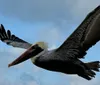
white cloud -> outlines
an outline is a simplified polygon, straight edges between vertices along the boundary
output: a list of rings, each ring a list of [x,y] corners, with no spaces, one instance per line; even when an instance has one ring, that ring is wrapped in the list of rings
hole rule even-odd
[[[100,82],[98,77],[94,78],[93,79],[89,81],[77,76],[72,76],[74,77],[69,77],[70,83],[70,85],[98,85]]]
[[[30,82],[26,85],[39,85],[37,83],[32,81],[33,82]]]
[[[11,0],[7,1],[9,0],[0,0],[0,1],[2,4],[0,6],[0,14],[4,15],[2,16],[14,17],[12,18],[17,18],[25,22],[25,21],[27,22],[34,23],[38,21],[39,22],[46,22],[53,23],[53,24],[55,28],[55,25],[59,27],[57,29],[63,30],[64,31],[69,29],[73,27],[73,25],[76,26],[78,26],[89,12],[93,10],[93,9],[99,5],[100,1],[100,0],[87,0],[89,1],[85,0],[84,1],[82,0],[77,0],[73,2],[73,0],[44,0],[16,0],[18,1]],[[90,3],[91,1],[91,5]]]
[[[44,21],[42,20],[56,21],[63,20],[72,19],[70,18],[74,16],[72,15],[79,14],[81,13],[81,17],[82,16],[84,12],[88,12],[90,10],[94,8],[98,5],[99,5],[100,1],[98,0],[93,1],[95,0],[93,0],[89,1],[91,0],[86,1],[88,0],[76,0],[74,3],[73,0],[67,1],[69,0],[24,0],[26,1],[22,0],[21,1],[19,0],[15,1],[11,0],[7,1],[9,0],[0,0],[0,1],[2,4],[0,6],[0,13],[4,14],[4,15],[17,17],[23,20],[30,20],[28,21],[33,20],[31,21],[37,20],[35,21],[40,20]],[[91,4],[88,3],[92,2],[91,3]]]
[[[30,85],[35,84],[33,85],[38,85],[37,81],[35,81],[35,79],[32,74],[32,77],[29,72],[28,74],[26,67],[28,63],[26,61],[26,65],[25,63],[22,63],[16,66],[9,68],[8,67],[8,63],[12,62],[12,61],[22,53],[23,53],[24,50],[22,50],[18,48],[9,48],[9,46],[7,50],[7,48],[0,48],[0,74],[1,76],[0,81],[0,85]],[[31,68],[27,69],[31,71],[33,69]],[[35,67],[33,70],[36,69]],[[34,72],[35,74],[35,71]]]
[[[61,34],[60,30],[57,29],[57,27],[47,27],[49,28],[44,28],[40,30],[39,31],[37,35],[37,39],[39,39],[36,41],[44,41],[48,43],[49,48],[51,48],[55,46],[55,47],[59,47],[58,46],[57,44],[59,44],[57,43],[62,44],[60,43],[59,42],[62,40],[63,36],[63,34]]]
[[[48,50],[56,49],[58,47],[56,45],[52,45]]]
[[[40,30],[38,38],[40,41],[40,38],[45,41],[49,42],[50,46],[50,49],[52,49],[58,46],[58,45],[56,46],[57,42],[58,43],[61,44],[63,36],[60,31],[64,29],[64,31],[67,30],[66,32],[68,32],[68,29],[71,29],[73,24],[76,26],[77,23],[81,22],[81,21],[86,15],[88,13],[93,9],[99,4],[100,4],[100,0],[75,0],[77,1],[69,0],[71,1],[65,0],[15,0],[0,0],[1,3],[0,8],[0,12],[3,16],[14,17],[24,21],[32,22],[31,23],[35,21],[43,21],[50,22],[54,23],[54,27],[48,28],[49,29]],[[15,48],[5,49],[0,48],[0,73],[1,77],[0,82],[1,85],[16,85],[14,84],[21,85],[25,85],[22,83],[26,80],[19,82],[21,83],[17,83],[19,77],[20,76],[21,76],[23,77],[23,75],[21,75],[24,72],[31,70],[35,73],[40,71],[40,69],[36,68],[34,68],[30,70],[29,68],[27,69],[25,69],[27,65],[28,68],[29,66],[24,63],[24,66],[23,64],[21,65],[19,65],[13,68],[9,68],[8,70],[7,64],[12,61],[12,60],[20,55],[25,50]],[[98,85],[100,82],[99,83],[99,78],[97,77],[91,81],[87,81],[81,78],[77,77],[68,77],[70,80],[70,85]],[[9,74],[14,74],[13,77],[11,78],[14,78],[16,82],[13,83],[9,81],[5,78],[8,74],[9,77]],[[28,81],[24,84],[32,85],[30,84],[34,84],[37,85],[38,83],[34,81]],[[28,77],[32,74],[30,74],[26,76],[26,78],[30,78]],[[21,71],[21,66],[23,66],[23,68]],[[20,72],[18,70],[19,68]],[[32,75],[31,79],[33,77]],[[18,76],[15,75],[19,75],[19,76]],[[33,75],[35,75],[34,73]],[[65,76],[67,76],[66,74]],[[66,82],[65,80],[64,82]],[[59,42],[60,40],[60,43]],[[16,74],[17,73],[19,74]],[[49,82],[48,83],[49,85]]]
[[[67,4],[66,6],[66,0],[61,0],[63,1],[59,0],[24,0],[26,1],[22,0],[21,1],[19,0],[15,1],[11,0],[7,1],[9,0],[0,0],[2,4],[0,6],[0,12],[4,14],[4,15],[17,17],[23,20],[27,20],[31,21],[32,19],[32,21],[37,20],[35,21],[40,20],[47,20],[52,21],[52,20],[54,21],[60,18],[62,19],[65,15],[66,16],[65,14],[67,13],[65,12],[66,8]]]

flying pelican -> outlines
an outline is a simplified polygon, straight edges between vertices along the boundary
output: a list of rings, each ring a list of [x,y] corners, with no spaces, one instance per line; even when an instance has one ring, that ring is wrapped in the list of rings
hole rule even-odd
[[[14,47],[24,48],[27,49],[23,54],[7,66],[9,67],[20,63],[28,59],[31,59],[32,63],[39,67],[52,71],[61,72],[67,74],[76,74],[81,77],[86,78],[84,79],[91,80],[96,75],[95,72],[96,70],[98,73],[100,66],[100,62],[98,61],[96,61],[85,63],[80,60],[82,58],[87,54],[87,50],[94,45],[100,40],[100,6],[99,6],[96,8],[91,12],[90,12],[84,20],[79,26],[65,41],[61,46],[57,48],[52,50],[48,50],[48,47],[46,43],[44,42],[38,42],[35,44],[31,44],[19,38],[12,34],[11,33],[8,29],[7,32],[2,24],[1,23],[0,30],[0,37],[1,41],[7,43],[5,44],[12,45]]]

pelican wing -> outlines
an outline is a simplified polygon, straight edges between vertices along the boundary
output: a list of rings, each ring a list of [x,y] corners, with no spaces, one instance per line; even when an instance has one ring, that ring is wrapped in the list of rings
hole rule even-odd
[[[61,52],[64,53],[62,52],[66,53],[66,52],[71,54],[72,53],[79,54],[79,50],[80,52],[80,54],[83,54],[79,56],[81,56],[85,55],[85,51],[87,51],[92,45],[96,44],[96,42],[100,40],[100,6],[99,6],[96,8],[91,12],[90,12],[84,20],[79,26],[65,41],[57,50],[58,51],[61,53]]]
[[[11,34],[10,30],[6,30],[8,31],[6,32],[4,27],[1,23],[0,32],[0,39],[1,41],[7,43],[5,44],[12,45],[14,47],[24,48],[25,49],[29,48],[32,44],[29,43],[19,38],[12,34]]]

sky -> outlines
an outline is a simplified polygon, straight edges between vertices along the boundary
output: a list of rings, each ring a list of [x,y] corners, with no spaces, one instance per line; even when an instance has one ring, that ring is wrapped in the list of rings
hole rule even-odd
[[[69,35],[73,32],[86,16],[87,14],[100,4],[100,0],[52,0],[0,0],[0,23],[3,24],[6,30],[10,29],[12,33],[21,38],[31,43],[34,43],[38,41],[44,41],[48,43],[50,49],[56,48],[60,46]],[[100,73],[97,73],[96,77],[90,81],[88,81],[84,79],[74,75],[68,75],[56,72],[47,71],[47,70],[38,67],[32,64],[30,60],[28,60],[20,64],[10,68],[8,68],[8,64],[11,62],[25,51],[24,49],[16,48],[14,48],[10,46],[8,46],[0,41],[0,85],[81,85],[97,85],[100,83],[99,78],[100,80]],[[98,42],[95,46],[91,48],[88,52],[85,59],[81,60],[86,62],[91,61],[100,60],[100,53],[99,55],[100,49],[100,42]]]

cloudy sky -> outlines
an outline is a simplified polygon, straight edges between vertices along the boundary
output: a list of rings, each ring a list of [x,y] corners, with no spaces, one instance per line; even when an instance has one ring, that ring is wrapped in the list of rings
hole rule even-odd
[[[10,29],[12,32],[14,34],[21,38],[30,42],[30,43],[34,43],[38,41],[44,41],[49,43],[49,47],[50,49],[55,48],[61,45],[66,38],[73,32],[82,21],[89,12],[91,11],[100,4],[100,0],[52,0],[0,0],[0,23],[2,23],[5,27],[6,29]],[[30,62],[30,60],[26,61],[25,62],[13,67],[9,68],[6,66],[26,50],[23,49],[15,48],[8,46],[0,41],[0,85],[81,85],[97,85],[100,83],[99,78],[100,80],[100,73],[97,73],[97,74],[96,78],[90,81],[84,80],[84,79],[77,76],[73,76],[67,75],[60,73],[48,71],[37,67]],[[93,47],[89,50],[85,60],[82,61],[89,61],[100,60],[100,42]]]

